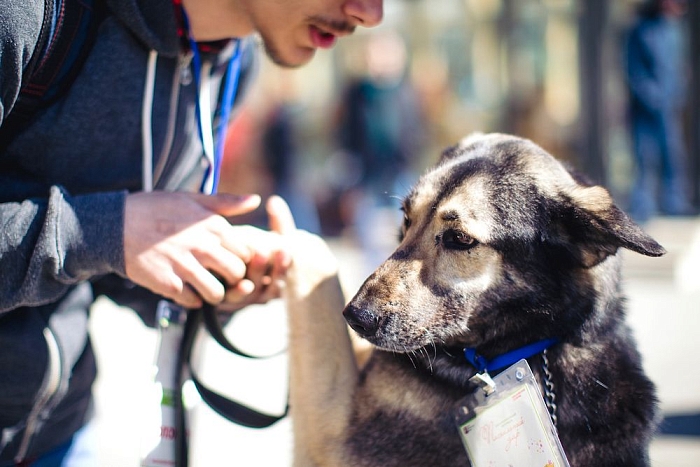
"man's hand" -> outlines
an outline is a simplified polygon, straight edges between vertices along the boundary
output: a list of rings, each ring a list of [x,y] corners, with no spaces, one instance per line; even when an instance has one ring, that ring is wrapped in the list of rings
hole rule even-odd
[[[274,247],[274,251],[267,250],[262,254],[256,254],[248,264],[246,279],[255,284],[255,289],[250,293],[244,295],[235,289],[227,291],[226,299],[217,309],[232,312],[252,304],[265,303],[272,299],[280,297],[285,286],[286,273],[291,263],[291,255],[288,250],[289,244],[289,239],[280,234],[290,234],[296,231],[294,219],[285,201],[277,196],[272,196],[266,204],[271,234],[276,236],[277,242],[266,246]]]
[[[249,226],[232,226],[225,218],[243,214],[258,208],[261,199],[257,196],[240,196],[221,194],[211,196],[187,193],[152,192],[128,195],[126,203],[124,241],[125,266],[127,277],[134,282],[189,308],[200,307],[204,301],[214,304],[225,302],[245,303],[262,302],[279,295],[279,288],[274,286],[285,273],[290,260],[282,245],[281,236]]]

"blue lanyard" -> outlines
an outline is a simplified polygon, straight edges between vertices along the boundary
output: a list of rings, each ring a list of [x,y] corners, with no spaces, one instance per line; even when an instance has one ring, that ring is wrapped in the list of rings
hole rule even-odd
[[[240,40],[236,40],[235,50],[228,64],[224,84],[219,123],[216,133],[213,161],[205,174],[200,190],[206,192],[206,182],[211,177],[212,181],[210,194],[215,194],[218,186],[228,126],[240,77],[241,67],[240,59],[241,51],[241,45]],[[193,65],[194,77],[197,90],[197,98],[196,109],[200,138],[204,145],[202,118],[212,118],[208,115],[202,115],[200,107],[200,82],[201,60],[197,43],[192,37],[190,33],[189,20],[183,6],[182,11],[184,25],[193,55]]]

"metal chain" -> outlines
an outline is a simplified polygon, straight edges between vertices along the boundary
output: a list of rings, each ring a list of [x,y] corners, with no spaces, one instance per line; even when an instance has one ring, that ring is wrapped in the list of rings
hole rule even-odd
[[[548,367],[549,363],[547,355],[547,350],[542,351],[542,359],[543,363],[542,365],[544,385],[545,404],[549,411],[553,423],[556,428],[557,425],[557,414],[556,416],[557,409],[555,389],[552,379],[552,375]]]

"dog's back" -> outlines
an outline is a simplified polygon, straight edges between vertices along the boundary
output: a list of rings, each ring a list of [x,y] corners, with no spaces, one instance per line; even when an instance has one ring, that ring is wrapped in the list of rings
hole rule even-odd
[[[636,347],[625,322],[620,280],[619,247],[650,256],[663,255],[664,250],[616,207],[605,189],[575,180],[557,160],[529,141],[506,135],[474,135],[444,153],[439,164],[423,176],[404,201],[405,220],[398,249],[370,276],[343,312],[349,326],[377,348],[361,372],[347,379],[340,409],[326,413],[327,418],[342,412],[342,422],[332,436],[311,436],[327,448],[309,455],[319,465],[386,466],[449,466],[469,464],[453,419],[462,398],[476,390],[469,379],[478,371],[463,355],[464,348],[474,349],[488,361],[536,342],[554,342],[546,351],[546,361],[539,351],[527,359],[543,389],[546,380],[561,441],[572,466],[603,465],[648,465],[647,448],[654,430],[656,398],[653,385],[644,374]],[[298,389],[318,393],[337,391],[334,386],[312,388],[302,383]],[[292,373],[305,366],[305,354],[299,352],[292,365]],[[300,402],[293,415],[303,419],[305,410],[316,410]],[[295,326],[294,310],[290,310],[290,326]],[[328,336],[313,336],[319,342],[329,340]],[[348,358],[341,365],[355,365]],[[315,371],[331,371],[323,365]]]

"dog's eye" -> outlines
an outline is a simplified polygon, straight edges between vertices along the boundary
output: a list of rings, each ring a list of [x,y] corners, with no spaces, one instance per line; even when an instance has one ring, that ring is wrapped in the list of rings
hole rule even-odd
[[[444,247],[450,249],[466,250],[474,247],[478,243],[475,239],[461,231],[450,229],[445,231],[441,237],[441,241]]]
[[[403,227],[404,231],[408,230],[411,224],[411,221],[408,215],[404,214],[403,221]]]

